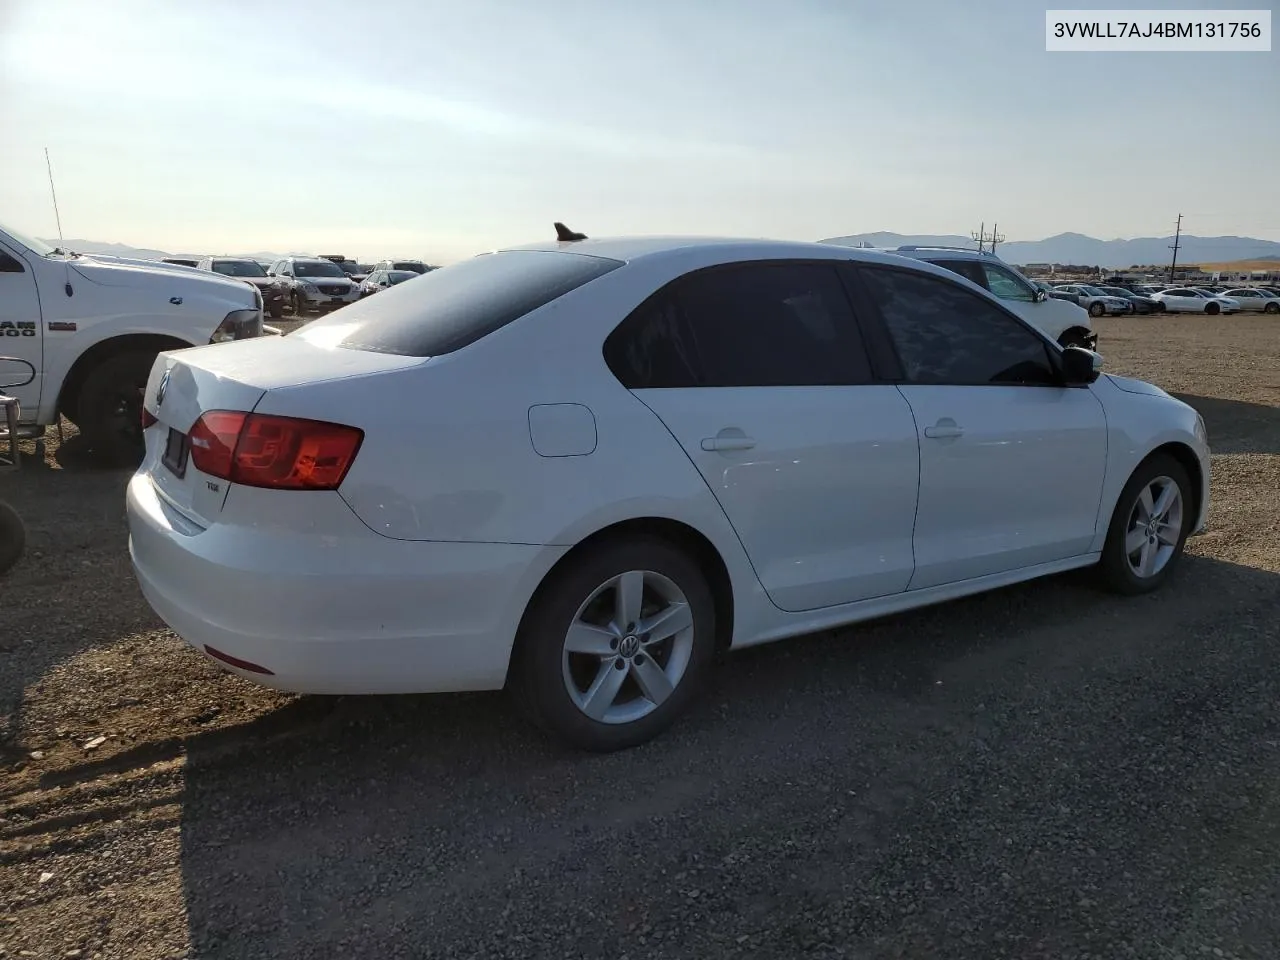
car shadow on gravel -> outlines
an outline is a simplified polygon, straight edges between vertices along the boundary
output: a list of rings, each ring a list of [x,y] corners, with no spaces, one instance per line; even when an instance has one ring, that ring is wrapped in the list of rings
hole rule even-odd
[[[1214,454],[1280,454],[1280,406],[1186,394],[1174,394],[1177,398],[1195,408],[1205,420],[1210,446]]]
[[[1279,575],[1190,555],[1175,580],[1156,596],[1122,599],[1098,592],[1082,574],[1053,578],[860,626],[726,655],[696,707],[668,735],[634,750],[602,757],[568,752],[527,729],[498,694],[383,698],[301,698],[251,724],[188,738],[182,817],[182,871],[193,957],[577,956],[835,956],[835,946],[861,956],[1121,955],[1121,945],[1195,953],[1203,942],[1243,954],[1280,937],[1280,754]],[[1244,914],[1218,905],[1239,895]]]
[[[124,492],[130,473],[126,471],[48,469],[44,463],[28,455],[19,470],[0,479],[0,498],[10,503],[22,518],[26,532],[25,554],[0,581],[0,764],[12,760],[22,752],[12,737],[20,727],[25,693],[54,665],[98,644],[111,643],[126,635],[156,630],[160,624],[141,596],[131,573],[124,520]]]

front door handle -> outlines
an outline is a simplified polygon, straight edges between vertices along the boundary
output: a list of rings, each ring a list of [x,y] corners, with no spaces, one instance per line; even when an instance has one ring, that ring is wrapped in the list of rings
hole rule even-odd
[[[757,442],[737,428],[727,428],[720,431],[715,437],[702,439],[701,444],[701,450],[711,452],[739,451],[753,449]]]
[[[933,426],[924,428],[924,434],[927,438],[936,439],[944,439],[957,438],[963,435],[963,430],[952,418],[942,418]]]

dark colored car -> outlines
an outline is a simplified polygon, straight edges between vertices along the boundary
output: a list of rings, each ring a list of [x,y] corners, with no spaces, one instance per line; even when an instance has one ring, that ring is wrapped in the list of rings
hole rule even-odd
[[[213,257],[200,260],[194,265],[198,268],[241,280],[257,288],[262,296],[264,312],[274,319],[281,318],[289,301],[289,284],[267,276],[267,272],[258,261],[248,258],[224,257]]]
[[[1113,296],[1122,297],[1130,302],[1136,314],[1146,315],[1163,312],[1164,308],[1162,303],[1149,297],[1138,294],[1122,287],[1108,286],[1100,288],[1105,292]]]

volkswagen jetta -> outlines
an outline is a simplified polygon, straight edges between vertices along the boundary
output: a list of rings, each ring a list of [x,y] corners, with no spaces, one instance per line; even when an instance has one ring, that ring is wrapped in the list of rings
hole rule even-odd
[[[1136,595],[1162,585],[1208,512],[1209,454],[1203,422],[1193,409],[1148,383],[1098,373],[1096,353],[1058,346],[973,282],[941,267],[888,253],[818,244],[706,239],[577,239],[493,252],[429,273],[282,337],[167,352],[157,360],[144,394],[147,457],[127,488],[131,556],[146,599],[190,645],[245,678],[287,691],[352,694],[512,689],[537,724],[580,747],[608,751],[657,735],[690,704],[719,650],[778,640],[1090,565],[1111,588]]]

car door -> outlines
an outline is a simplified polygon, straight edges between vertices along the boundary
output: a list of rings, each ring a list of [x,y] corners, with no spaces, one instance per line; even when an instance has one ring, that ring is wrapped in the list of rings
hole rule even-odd
[[[1107,457],[1106,422],[1102,406],[1090,388],[1060,387],[1045,339],[992,301],[942,278],[893,267],[862,265],[858,274],[897,358],[901,392],[912,408],[920,439],[920,488],[913,542],[916,570],[908,588],[914,590],[1030,567],[1087,553],[1095,534]]]
[[[12,358],[0,361],[0,393],[19,399],[21,420],[34,421],[40,404],[43,375],[43,328],[37,286],[32,267],[21,253],[0,243],[0,358]]]
[[[696,466],[734,528],[768,596],[781,610],[803,611],[903,592],[914,570],[911,544],[919,466],[918,442],[910,408],[894,385],[872,383],[869,364],[839,271],[830,261],[764,261],[717,267],[686,274],[638,308],[608,339],[604,355],[618,378],[660,418]]]
[[[1203,311],[1203,300],[1189,290],[1179,288],[1164,292],[1164,302],[1174,310],[1182,312],[1191,311]]]

